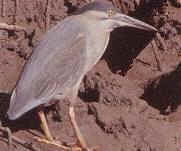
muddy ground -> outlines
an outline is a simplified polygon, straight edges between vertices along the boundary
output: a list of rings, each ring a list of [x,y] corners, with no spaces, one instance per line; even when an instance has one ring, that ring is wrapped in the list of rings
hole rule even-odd
[[[101,151],[181,151],[181,85],[181,8],[172,1],[160,0],[153,0],[147,1],[141,0],[136,3],[132,0],[130,1],[122,0],[120,3],[124,12],[151,24],[159,29],[163,41],[165,45],[161,44],[154,34],[130,28],[125,28],[117,29],[112,32],[110,42],[105,54],[101,60],[85,77],[80,88],[76,106],[76,117],[81,130],[85,137],[90,147],[99,146]],[[19,76],[25,62],[46,31],[52,27],[59,21],[70,15],[79,7],[85,4],[85,1],[77,0],[68,1],[64,0],[56,0],[52,1],[40,0],[0,0],[0,22],[4,22],[21,26],[26,28],[26,32],[22,31],[0,30],[0,120],[3,126],[10,128],[14,136],[31,144],[34,144],[39,151],[59,151],[61,149],[51,145],[40,143],[35,140],[35,136],[44,136],[41,130],[39,120],[36,111],[30,112],[18,120],[14,121],[9,121],[6,114],[12,90]],[[46,109],[46,113],[50,129],[54,137],[58,140],[69,143],[76,142],[76,139],[68,117],[68,108],[69,102],[65,100],[61,100],[60,105],[59,114],[56,114],[55,106]],[[0,151],[5,151],[9,150],[18,151],[27,151],[30,150],[14,142],[10,149],[8,147],[6,134],[0,131]],[[158,55],[161,65],[161,72],[151,43],[152,39],[156,39],[157,57]]]

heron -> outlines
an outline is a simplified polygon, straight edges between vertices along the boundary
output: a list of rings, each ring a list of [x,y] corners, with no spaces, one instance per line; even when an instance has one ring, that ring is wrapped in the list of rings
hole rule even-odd
[[[40,107],[38,111],[43,131],[46,137],[47,142],[58,146],[60,144],[56,142],[50,132],[43,109],[51,104],[52,100],[56,100],[60,101],[66,98],[70,101],[69,112],[70,120],[74,129],[80,148],[84,150],[90,150],[80,130],[75,118],[74,107],[76,103],[76,97],[77,97],[80,84],[86,73],[93,68],[93,67],[100,59],[103,55],[109,42],[111,32],[116,28],[126,27],[125,26],[153,32],[157,32],[157,29],[150,25],[126,15],[115,8],[111,2],[103,2],[97,0],[90,3],[77,10],[74,15],[66,17],[63,21],[60,22],[46,33],[40,42],[33,51],[27,62],[25,64],[18,81],[12,93],[10,101],[10,105],[7,113],[10,120],[15,120],[27,112],[35,108]],[[61,147],[67,149],[63,144]]]

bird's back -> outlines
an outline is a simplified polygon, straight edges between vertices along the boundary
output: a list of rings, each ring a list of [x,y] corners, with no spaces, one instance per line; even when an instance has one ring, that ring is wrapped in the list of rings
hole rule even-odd
[[[75,17],[68,17],[53,28],[45,35],[43,39],[40,43],[34,50],[32,54],[29,59],[25,65],[20,78],[13,92],[10,103],[10,107],[8,113],[10,119],[15,119],[31,109],[41,104],[48,103],[55,95],[59,94],[63,96],[66,95],[65,93],[74,86],[81,76],[84,69],[84,63],[86,52],[84,33],[84,24],[81,25],[81,22]]]

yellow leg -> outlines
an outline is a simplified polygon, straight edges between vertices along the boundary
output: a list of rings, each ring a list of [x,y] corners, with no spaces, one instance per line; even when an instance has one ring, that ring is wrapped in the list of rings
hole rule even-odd
[[[44,112],[42,110],[38,112],[39,118],[40,116],[41,123],[41,127],[44,132],[44,133],[46,137],[49,141],[53,141],[53,138],[48,127],[48,126],[45,116]]]
[[[97,151],[99,150],[99,146],[88,148],[88,146],[79,128],[75,119],[75,115],[74,108],[73,106],[70,106],[69,110],[69,114],[71,122],[75,132],[77,138],[79,142],[79,144],[82,149],[81,151]]]
[[[47,139],[37,138],[36,139],[40,142],[46,143],[49,144],[54,145],[61,148],[65,150],[71,150],[71,148],[63,145],[60,143],[59,143],[53,139],[53,138],[48,127],[48,125],[43,111],[41,109],[38,113],[39,116],[41,121],[41,127],[43,130]]]
[[[77,137],[80,144],[82,148],[88,150],[88,147],[86,142],[82,135],[78,126],[75,119],[74,107],[72,106],[70,106],[69,110],[69,114],[71,121],[72,124],[75,131],[76,137]]]

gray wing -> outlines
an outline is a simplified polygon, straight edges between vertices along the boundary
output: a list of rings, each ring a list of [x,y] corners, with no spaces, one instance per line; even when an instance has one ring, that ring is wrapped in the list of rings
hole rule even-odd
[[[9,108],[8,113],[10,119],[15,119],[31,109],[42,104],[46,103],[57,94],[63,94],[70,89],[75,86],[82,76],[84,69],[86,53],[86,47],[83,25],[80,29],[80,22],[77,22],[76,18],[69,17],[62,22],[61,22],[47,33],[45,37],[35,49],[32,54],[30,58],[27,62],[15,89],[12,95]]]

